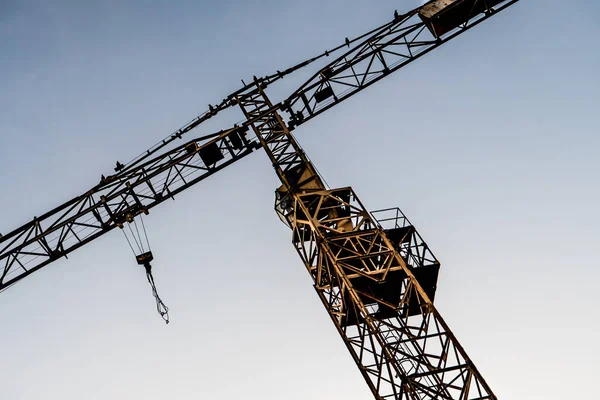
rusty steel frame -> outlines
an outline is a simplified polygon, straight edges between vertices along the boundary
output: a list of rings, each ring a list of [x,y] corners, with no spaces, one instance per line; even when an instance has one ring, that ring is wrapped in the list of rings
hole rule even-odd
[[[448,32],[437,34],[431,27],[431,23],[422,18],[421,6],[404,14],[395,14],[394,20],[384,25],[317,72],[282,103],[282,109],[290,114],[290,127],[295,127],[309,120],[389,75],[470,29],[517,2],[519,0],[464,0],[465,3],[471,3],[472,10],[463,22]]]
[[[397,208],[369,213],[350,187],[328,189],[290,131],[517,2],[513,0],[435,0],[405,14],[395,13],[393,20],[332,50],[280,72],[253,80],[165,139],[124,166],[117,163],[116,174],[101,177],[100,182],[85,193],[38,217],[0,238],[0,291],[117,227],[121,227],[141,214],[262,147],[270,158],[282,185],[276,192],[275,208],[279,216],[292,230],[292,242],[314,282],[314,288],[376,399],[420,400],[433,399],[475,400],[496,398],[433,304],[439,263],[407,218]],[[275,82],[335,52],[341,55],[323,67],[286,99],[273,105],[264,90]],[[174,142],[220,112],[238,105],[246,119],[238,126],[175,146]]]
[[[233,128],[224,132],[193,140],[120,173],[101,178],[97,185],[82,195],[34,219],[22,227],[0,238],[0,292],[34,272],[55,261],[113,229],[119,227],[141,213],[147,214],[149,210],[220,170],[251,153],[259,146],[256,138],[247,138],[242,128]],[[214,162],[206,163],[200,155],[202,150],[216,148],[221,156]]]
[[[288,113],[289,127],[297,127],[339,103],[475,26],[519,0],[459,0],[473,5],[473,11],[467,14],[462,22],[449,32],[437,35],[421,17],[419,7],[405,14],[395,14],[393,20],[338,47],[284,70],[253,81],[227,97],[159,143],[137,157],[113,175],[101,178],[100,183],[78,196],[32,220],[0,238],[0,292],[29,275],[110,231],[137,214],[146,213],[152,208],[251,153],[257,147],[257,137],[250,137],[236,140],[237,146],[232,140],[233,136],[242,136],[253,120],[246,120],[237,127],[187,142],[170,150],[165,150],[183,136],[222,111],[236,105],[236,99],[260,88],[264,89],[275,82],[316,61],[342,51],[347,46],[347,51],[324,67],[285,100],[274,105],[270,111],[278,110]],[[216,147],[221,154],[218,160],[207,163],[200,157],[201,151]]]
[[[418,240],[401,240],[394,245],[383,227],[363,205],[351,188],[328,189],[293,137],[282,117],[276,112],[263,90],[259,88],[236,98],[257,137],[269,157],[282,184],[277,191],[276,209],[282,219],[292,230],[292,242],[313,280],[316,291],[376,399],[380,400],[395,399],[401,400],[452,399],[464,400],[497,399],[445,322],[415,276],[415,271],[438,262],[417,233],[410,236]],[[397,300],[393,303],[377,294],[382,286],[395,292]],[[394,220],[395,225],[407,226],[409,220],[398,215]]]

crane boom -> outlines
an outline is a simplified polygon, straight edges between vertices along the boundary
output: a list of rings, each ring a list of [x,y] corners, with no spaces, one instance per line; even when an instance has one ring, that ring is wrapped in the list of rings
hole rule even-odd
[[[252,133],[248,134],[248,128],[261,116],[246,120],[241,124],[215,134],[201,137],[167,150],[167,146],[223,110],[237,104],[236,99],[259,88],[263,90],[278,80],[322,58],[348,47],[348,51],[321,69],[289,97],[264,112],[282,111],[289,114],[289,125],[291,129],[311,119],[490,17],[519,0],[434,0],[403,15],[395,13],[393,20],[336,48],[283,71],[253,81],[230,95],[220,103],[126,165],[118,169],[116,174],[101,178],[99,183],[84,193],[32,220],[0,238],[0,292],[34,272],[68,254],[157,205],[249,154],[259,147],[258,138]]]
[[[396,14],[394,20],[380,28],[353,48],[323,68],[284,101],[282,109],[290,114],[290,121],[292,128],[316,116],[410,63],[482,22],[493,15],[517,2],[518,0],[503,1],[499,0],[434,0],[403,15]]]

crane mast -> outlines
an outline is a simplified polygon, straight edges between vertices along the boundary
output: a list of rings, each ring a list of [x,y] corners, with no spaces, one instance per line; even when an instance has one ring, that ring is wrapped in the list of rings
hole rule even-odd
[[[292,242],[314,282],[314,288],[376,399],[456,399],[467,400],[497,399],[433,304],[440,264],[416,230],[399,209],[384,210],[390,217],[366,210],[351,187],[329,189],[293,136],[292,130],[518,1],[514,0],[434,0],[405,14],[395,13],[392,21],[344,44],[286,70],[252,81],[194,120],[127,164],[117,163],[114,175],[102,176],[97,186],[0,238],[0,291],[117,227],[121,228],[138,216],[258,149],[263,147],[282,184],[276,191],[275,209],[279,217],[292,231]],[[347,51],[320,69],[284,101],[272,103],[265,91],[275,81],[347,47]],[[235,106],[240,107],[245,119],[239,125],[176,145],[172,143],[223,110]]]
[[[293,137],[283,119],[274,108],[261,87],[236,98],[254,132],[271,161],[282,184],[276,192],[276,211],[293,232],[292,241],[314,282],[314,287],[362,374],[376,399],[460,399],[464,400],[497,399],[433,305],[428,293],[434,295],[439,263],[411,225],[395,223],[392,229],[386,229],[367,211],[351,188],[328,189],[314,167]]]

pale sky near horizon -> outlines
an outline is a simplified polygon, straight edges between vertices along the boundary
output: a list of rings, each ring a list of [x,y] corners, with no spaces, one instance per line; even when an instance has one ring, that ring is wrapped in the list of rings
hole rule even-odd
[[[442,262],[435,304],[500,400],[597,399],[600,309],[598,246],[600,239],[599,136],[600,5],[590,0],[524,0],[295,131],[296,137],[332,187],[351,185],[369,209],[400,206]],[[164,325],[157,314],[143,271],[136,264],[122,235],[115,231],[46,267],[0,295],[0,400],[201,399],[330,399],[361,400],[373,398],[319,301],[291,243],[289,230],[278,220],[272,208],[277,179],[265,155],[259,152],[229,167],[152,211],[146,221],[155,257],[154,270],[159,292],[171,310],[171,324]],[[0,233],[6,233],[96,184],[101,174],[110,173],[116,160],[129,160],[241,86],[240,79],[266,75],[324,51],[391,19],[394,10],[407,11],[422,1],[341,1],[156,1],[58,2],[0,0]],[[285,81],[276,93],[288,93],[300,82]]]

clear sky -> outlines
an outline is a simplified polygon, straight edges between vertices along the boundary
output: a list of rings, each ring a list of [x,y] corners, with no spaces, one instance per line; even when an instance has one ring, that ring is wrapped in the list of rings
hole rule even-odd
[[[600,240],[599,135],[600,6],[592,0],[523,0],[516,5],[297,130],[297,137],[332,187],[352,185],[369,209],[401,206],[443,264],[435,303],[497,395],[504,400],[598,399],[600,309],[598,246]],[[122,235],[115,231],[36,273],[0,295],[0,393],[3,400],[206,399],[327,399],[364,400],[372,397],[315,294],[308,277],[291,244],[290,233],[271,210],[277,180],[265,155],[259,153],[243,160],[153,210],[146,220],[155,257],[154,270],[160,293],[171,310],[171,325],[159,319],[143,271],[138,267]],[[115,162],[132,158],[240,86],[240,79],[262,76],[319,53],[391,19],[394,10],[408,11],[420,1],[309,0],[305,1],[5,1],[0,2],[0,232],[5,233],[95,185],[101,175],[110,173]],[[292,81],[280,91],[294,89]]]

